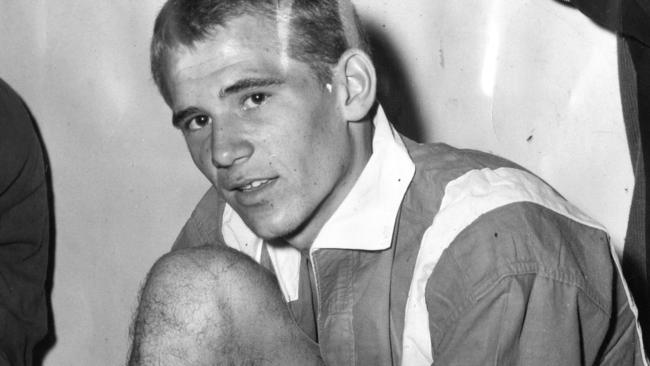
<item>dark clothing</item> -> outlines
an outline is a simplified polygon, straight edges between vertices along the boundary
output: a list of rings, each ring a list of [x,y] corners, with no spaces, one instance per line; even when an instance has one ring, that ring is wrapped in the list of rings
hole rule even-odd
[[[13,366],[32,365],[33,351],[35,345],[43,338],[47,331],[47,306],[45,284],[48,260],[49,226],[48,196],[45,172],[45,164],[41,146],[30,114],[20,98],[4,81],[0,80],[0,366],[9,365]]]

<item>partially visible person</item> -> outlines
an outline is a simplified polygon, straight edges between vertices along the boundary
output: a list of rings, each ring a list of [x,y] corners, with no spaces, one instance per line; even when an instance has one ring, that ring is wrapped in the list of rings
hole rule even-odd
[[[50,234],[46,165],[40,141],[36,133],[32,117],[21,99],[6,82],[0,79],[0,366],[15,366],[32,365],[34,347],[47,334],[47,299],[45,284],[47,271]]]

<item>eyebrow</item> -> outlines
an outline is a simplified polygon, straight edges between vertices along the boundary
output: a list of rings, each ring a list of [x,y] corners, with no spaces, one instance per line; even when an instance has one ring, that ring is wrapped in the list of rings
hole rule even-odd
[[[203,113],[201,111],[201,110],[195,107],[190,107],[177,112],[173,112],[172,121],[172,125],[176,128],[180,128],[180,124],[190,116],[190,115]]]
[[[275,78],[248,78],[239,80],[233,84],[219,91],[219,97],[222,98],[226,97],[227,95],[234,94],[240,92],[244,90],[262,87],[281,85],[285,82],[283,79]]]
[[[229,95],[234,94],[249,89],[280,85],[285,83],[285,79],[275,78],[246,78],[237,81],[231,85],[219,91],[219,97],[223,98]],[[198,108],[194,107],[190,107],[174,113],[172,117],[172,124],[175,128],[179,128],[182,122],[192,115],[205,113]]]

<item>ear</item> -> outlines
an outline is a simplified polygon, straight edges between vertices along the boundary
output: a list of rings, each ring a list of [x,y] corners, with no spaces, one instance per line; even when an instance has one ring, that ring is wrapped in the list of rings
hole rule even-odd
[[[338,102],[346,121],[359,121],[365,118],[375,102],[377,80],[374,66],[368,55],[358,49],[349,49],[342,54],[337,65],[337,71],[336,76],[338,83]]]

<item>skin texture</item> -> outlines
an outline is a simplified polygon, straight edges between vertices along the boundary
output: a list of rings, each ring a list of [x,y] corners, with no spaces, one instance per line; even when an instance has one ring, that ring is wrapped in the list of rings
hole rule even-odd
[[[129,359],[129,366],[153,366],[277,365],[323,365],[317,345],[302,332],[292,319],[273,275],[245,255],[226,247],[211,247],[207,246],[172,252],[162,257],[153,267],[142,292],[138,313],[133,329],[134,342]]]
[[[346,74],[349,62],[344,60],[334,67],[334,75],[330,88],[320,84],[307,64],[291,59],[284,54],[278,31],[274,25],[250,16],[242,16],[229,22],[227,27],[218,28],[214,36],[190,49],[182,48],[168,57],[167,72],[175,125],[182,130],[194,162],[254,232],[264,239],[282,238],[299,249],[309,248],[320,229],[342,201],[363,169],[370,155],[371,123],[357,123],[364,117],[370,105],[360,114],[354,98],[356,83]],[[246,186],[254,182],[263,184],[257,187]],[[352,53],[351,58],[360,57]]]

